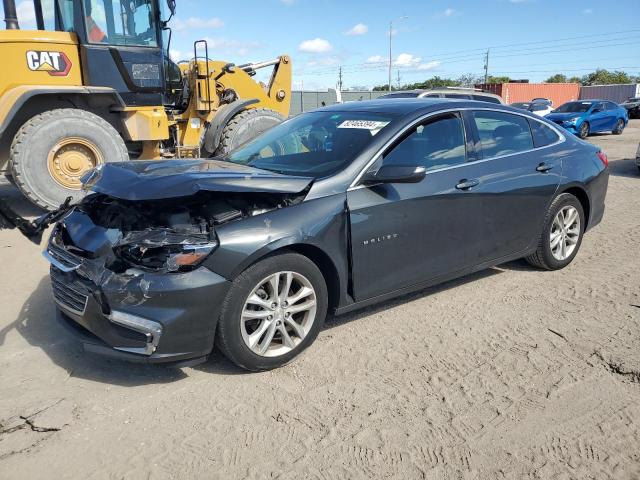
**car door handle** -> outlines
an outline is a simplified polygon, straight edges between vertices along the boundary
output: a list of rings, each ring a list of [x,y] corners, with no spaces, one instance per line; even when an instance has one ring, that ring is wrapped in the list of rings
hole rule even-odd
[[[536,171],[541,172],[547,172],[553,168],[553,166],[551,165],[549,165],[543,162],[544,163],[540,163],[536,168]]]
[[[456,185],[456,189],[463,190],[467,190],[478,185],[479,185],[480,181],[478,179],[474,179],[466,180],[468,179],[463,179],[459,181],[460,182]]]

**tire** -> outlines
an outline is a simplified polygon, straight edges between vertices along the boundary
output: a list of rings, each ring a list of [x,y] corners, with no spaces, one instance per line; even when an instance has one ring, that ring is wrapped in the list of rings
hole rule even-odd
[[[580,248],[584,233],[585,222],[584,211],[580,202],[573,194],[563,193],[556,197],[551,204],[545,217],[543,229],[538,240],[538,244],[535,253],[525,258],[527,262],[533,266],[543,269],[552,270],[556,270],[566,267],[575,257]],[[551,239],[552,232],[555,228],[554,223],[556,217],[561,210],[570,211],[571,207],[577,211],[579,222],[578,228],[572,231],[577,231],[573,250],[564,259],[560,259],[555,256],[552,250]]]
[[[281,253],[264,259],[248,268],[235,279],[223,304],[216,335],[216,344],[227,358],[240,367],[250,371],[261,371],[273,369],[287,364],[300,354],[314,341],[322,327],[327,313],[328,299],[326,283],[322,274],[316,265],[306,257],[296,253]],[[284,318],[281,307],[267,311],[270,307],[251,307],[250,313],[273,313],[272,317],[243,321],[246,305],[252,305],[248,298],[260,295],[268,303],[272,301],[270,292],[258,289],[259,285],[268,285],[265,281],[276,274],[290,273],[308,281],[315,296],[314,318],[306,325],[307,333],[302,338],[296,336],[288,320]],[[273,327],[291,329],[290,339],[295,339],[296,345],[288,351],[281,333],[276,330],[269,348],[261,354],[255,352],[266,344],[269,327],[273,322],[281,327]],[[304,325],[304,319],[307,314],[303,312],[294,314],[285,318],[298,322],[297,326]],[[288,307],[299,306],[314,298],[306,294],[301,300],[295,301]],[[257,333],[256,345],[253,350],[249,345],[250,340],[247,336],[251,333]],[[295,278],[291,283],[291,291],[295,293],[299,292]],[[263,325],[266,329],[262,335],[258,332]]]
[[[582,123],[578,132],[578,136],[582,139],[586,139],[589,135],[590,131],[590,127],[589,123],[585,121],[585,122]]]
[[[10,152],[10,167],[13,178],[17,186],[29,200],[38,206],[50,210],[57,208],[70,195],[75,202],[84,196],[84,192],[80,190],[79,177],[95,163],[114,162],[129,160],[125,144],[119,133],[106,121],[97,115],[80,109],[57,109],[44,112],[33,117],[20,127],[13,140]],[[74,151],[82,152],[70,160],[62,160],[64,164],[76,168],[64,171],[58,167],[60,159],[57,155],[65,151],[72,156]]]
[[[236,148],[244,144],[273,127],[284,121],[284,117],[278,113],[272,110],[264,108],[257,108],[255,109],[248,109],[240,112],[231,119],[223,129],[220,142],[215,151],[214,155],[223,155]]]
[[[617,135],[619,135],[623,133],[625,127],[624,120],[622,119],[618,119],[614,128],[612,131],[612,134]]]

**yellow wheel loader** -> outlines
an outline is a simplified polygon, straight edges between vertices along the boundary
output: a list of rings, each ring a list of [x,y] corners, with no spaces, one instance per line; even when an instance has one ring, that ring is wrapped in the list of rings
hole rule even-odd
[[[32,202],[46,209],[57,208],[69,195],[75,199],[81,196],[81,176],[90,169],[106,162],[117,162],[133,159],[193,158],[223,154],[280,122],[289,115],[291,88],[291,62],[287,54],[270,61],[242,65],[210,60],[206,40],[194,42],[193,58],[175,64],[168,55],[171,39],[170,20],[176,10],[175,0],[129,0],[34,0],[37,30],[20,30],[16,16],[15,0],[3,0],[6,26],[0,33],[0,167]],[[258,69],[272,67],[269,83],[265,85],[252,79]]]

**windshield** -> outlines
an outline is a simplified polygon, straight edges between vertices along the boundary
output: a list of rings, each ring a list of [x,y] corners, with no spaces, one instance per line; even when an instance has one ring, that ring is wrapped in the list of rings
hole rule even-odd
[[[316,178],[327,176],[341,170],[351,162],[391,120],[391,116],[374,113],[352,112],[326,112],[318,111],[300,115],[271,129],[228,155],[227,160],[231,162],[251,166],[284,174],[308,176]]]
[[[626,101],[629,102],[640,102],[640,97],[631,97]]]
[[[586,112],[590,109],[593,104],[592,102],[569,102],[562,105],[555,110],[556,113],[579,113]]]

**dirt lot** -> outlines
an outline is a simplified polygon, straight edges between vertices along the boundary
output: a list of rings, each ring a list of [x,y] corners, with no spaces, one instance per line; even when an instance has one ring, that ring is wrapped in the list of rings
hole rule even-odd
[[[241,372],[218,355],[202,366],[180,370],[124,364],[86,355],[55,321],[46,264],[38,248],[11,231],[0,231],[0,390],[0,479],[276,478],[521,479],[640,478],[640,176],[632,161],[640,136],[640,121],[634,121],[621,137],[601,135],[590,138],[605,149],[613,162],[604,222],[587,235],[575,263],[561,272],[540,272],[518,261],[341,318],[331,319],[313,346],[295,364],[261,375]],[[0,185],[1,196],[11,196],[23,213],[36,214],[8,184]]]

